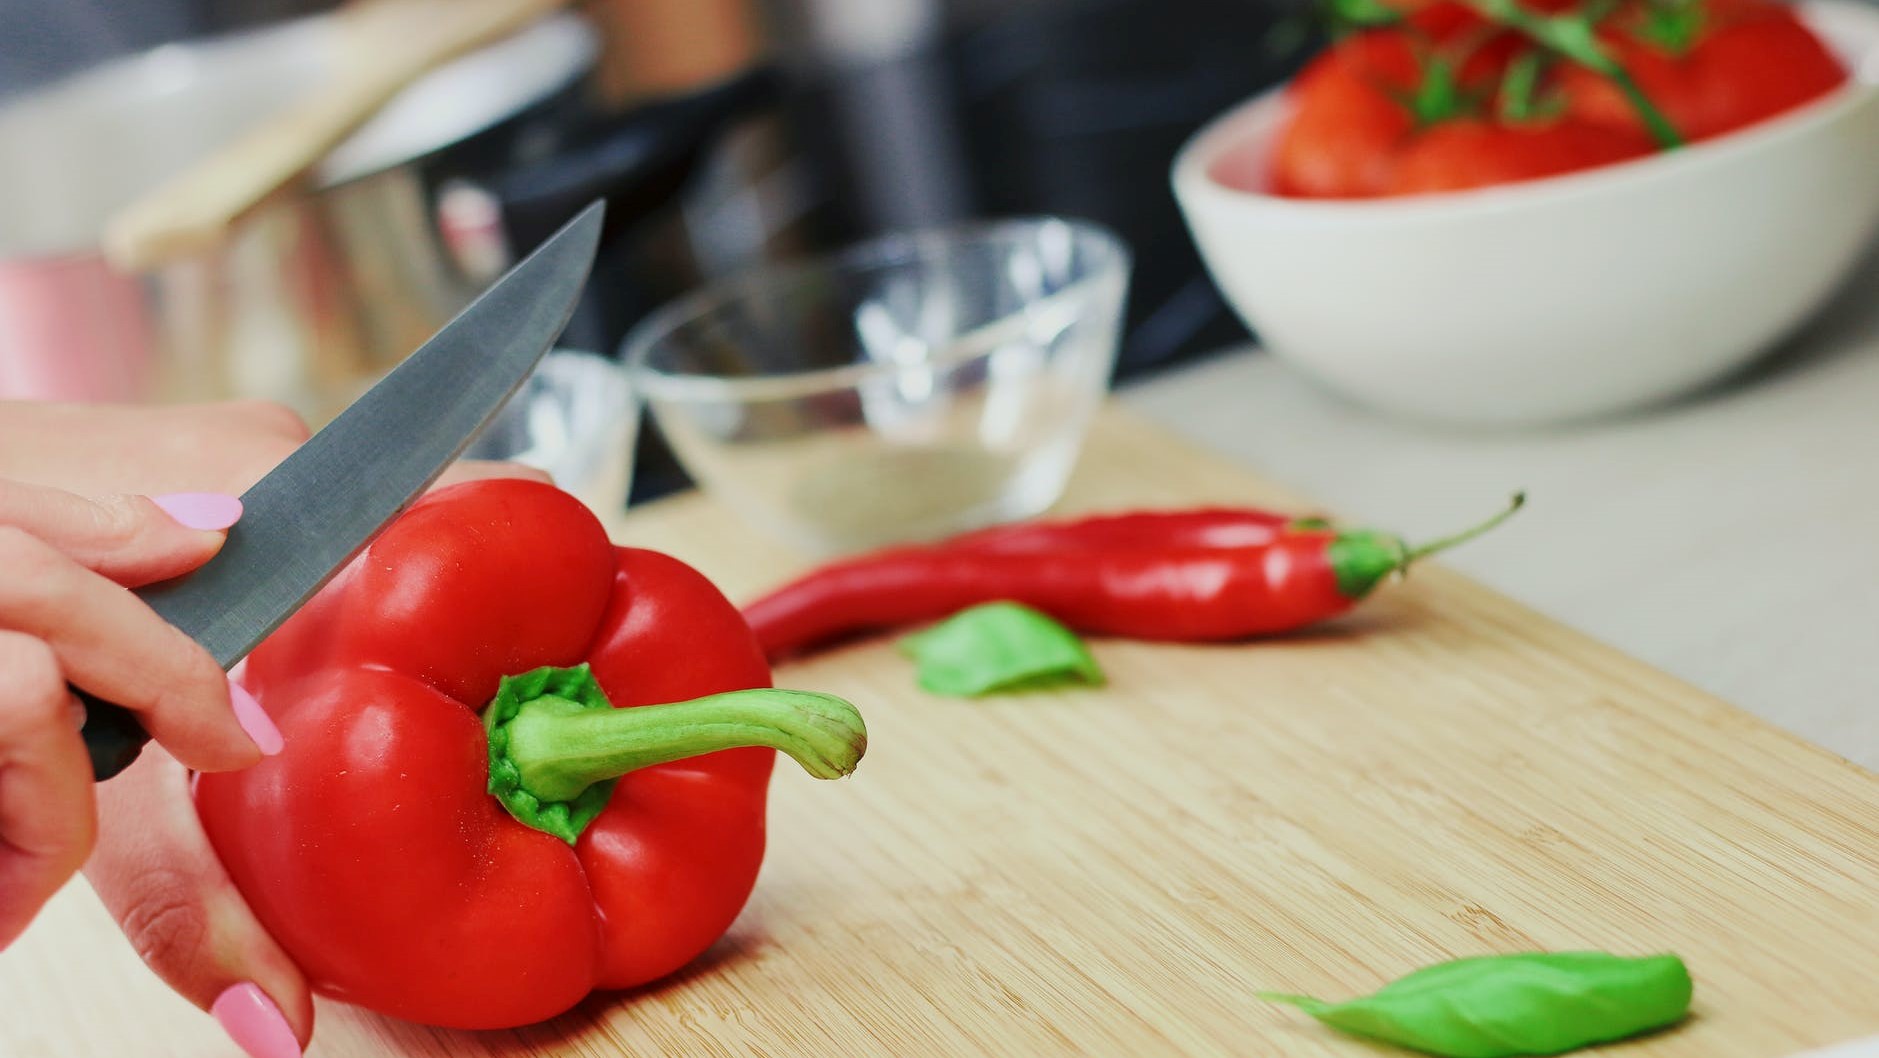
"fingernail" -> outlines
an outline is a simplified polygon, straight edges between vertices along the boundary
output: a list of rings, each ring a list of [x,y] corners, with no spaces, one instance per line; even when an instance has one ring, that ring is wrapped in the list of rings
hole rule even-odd
[[[211,1014],[231,1039],[253,1058],[298,1058],[302,1053],[292,1029],[273,1001],[252,982],[243,982],[229,988],[220,994],[211,1006]]]
[[[191,529],[216,531],[228,529],[240,519],[243,510],[241,502],[237,497],[218,493],[196,492],[166,494],[153,497],[153,501],[177,522]]]
[[[284,746],[284,737],[256,700],[239,684],[230,680],[230,695],[234,713],[240,725],[266,757],[278,754]]]

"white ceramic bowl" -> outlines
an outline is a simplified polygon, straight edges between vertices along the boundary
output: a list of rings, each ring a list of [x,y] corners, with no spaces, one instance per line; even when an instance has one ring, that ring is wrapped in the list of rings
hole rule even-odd
[[[1239,106],[1200,131],[1175,159],[1173,188],[1208,269],[1231,303],[1271,351],[1335,389],[1371,405],[1414,417],[1488,424],[1528,424],[1592,416],[1658,402],[1727,375],[1766,350],[1825,301],[1847,275],[1879,222],[1879,8],[1851,0],[1812,0],[1799,11],[1852,71],[1847,87],[1776,119],[1675,153],[1531,183],[1411,199],[1333,202],[1297,200],[1229,188],[1208,175],[1221,156],[1272,141],[1285,105],[1276,90]]]

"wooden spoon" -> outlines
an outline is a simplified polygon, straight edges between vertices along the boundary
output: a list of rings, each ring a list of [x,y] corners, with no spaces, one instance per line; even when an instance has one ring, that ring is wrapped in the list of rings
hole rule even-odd
[[[128,205],[106,225],[103,248],[110,262],[125,271],[141,270],[217,245],[241,218],[302,175],[407,86],[447,62],[510,35],[564,6],[569,0],[361,0],[332,16],[338,20],[342,52],[335,77],[312,94]]]

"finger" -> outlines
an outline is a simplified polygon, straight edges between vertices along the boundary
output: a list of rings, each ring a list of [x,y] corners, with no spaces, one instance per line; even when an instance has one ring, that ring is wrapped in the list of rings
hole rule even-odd
[[[43,643],[20,633],[0,631],[0,897],[0,950],[20,934],[37,911],[81,865],[94,839],[93,793],[89,761],[73,719],[73,703],[54,653]]]
[[[242,514],[239,498],[213,493],[183,493],[157,497],[120,496],[98,501],[58,489],[0,480],[0,525],[12,525],[40,538],[92,570],[127,586],[135,587],[181,575],[202,565],[222,547],[227,530]]]
[[[98,787],[100,826],[96,848],[84,867],[86,877],[141,957],[171,988],[201,1008],[210,1012],[254,1058],[291,1058],[311,1037],[314,1013],[309,987],[301,971],[263,928],[219,862],[199,822],[181,765],[161,751],[150,751],[113,781]]]
[[[0,405],[0,477],[27,480],[95,496],[128,491],[150,494],[205,489],[234,494],[244,491],[308,438],[307,426],[290,408],[269,402],[250,401],[189,405],[110,405],[21,402]]]
[[[227,402],[137,408],[138,419],[121,414],[99,424],[110,432],[108,451],[116,451],[118,464],[134,470],[131,487],[138,491],[214,489],[234,493],[244,492],[311,437],[307,423],[289,407],[272,401],[247,400]]]
[[[547,484],[554,484],[552,475],[541,469],[513,462],[474,460],[461,460],[449,467],[439,478],[433,487],[441,487],[466,481],[494,478],[515,478],[538,481]]]
[[[14,527],[0,527],[0,568],[8,572],[0,584],[0,627],[28,634],[50,646],[67,681],[137,713],[146,730],[187,764],[200,770],[230,770],[255,764],[263,751],[278,752],[281,736],[250,698],[235,693],[219,665],[200,645],[162,619],[127,589],[79,565],[38,538]]]
[[[221,405],[200,406],[191,410],[199,414],[205,411],[212,415],[222,414],[232,421],[241,423],[244,427],[287,441],[296,447],[311,438],[311,430],[303,417],[285,404],[264,400],[244,400]]]

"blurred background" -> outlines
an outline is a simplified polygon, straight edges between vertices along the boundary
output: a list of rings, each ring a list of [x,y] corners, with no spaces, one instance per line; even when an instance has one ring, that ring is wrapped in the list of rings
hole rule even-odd
[[[1879,0],[1795,0],[1853,78],[1776,128],[1497,199],[1338,207],[1233,191],[1212,167],[1237,155],[1261,180],[1285,101],[1257,99],[1319,47],[1291,0],[590,0],[561,9],[551,0],[0,0],[0,400],[280,400],[322,423],[447,321],[514,261],[596,196],[610,203],[603,250],[563,346],[479,441],[478,456],[538,459],[601,510],[668,494],[696,479],[754,526],[820,551],[858,548],[861,529],[908,537],[1034,514],[1053,503],[1111,382],[1128,408],[1361,521],[1436,528],[1519,485],[1532,490],[1535,511],[1455,559],[1492,586],[1868,763],[1879,743],[1872,679],[1844,665],[1868,652],[1874,597],[1846,585],[1879,582],[1871,448],[1879,353]],[[443,22],[501,2],[539,10],[526,27],[425,75],[214,249],[128,275],[103,255],[106,227],[124,205],[346,73],[348,48],[336,24],[396,3]],[[759,264],[805,258],[897,231],[1022,214],[1060,219],[932,239],[868,275],[805,268],[770,284],[720,281]],[[1728,46],[1726,64],[1691,63],[1690,97],[1752,103],[1782,52]],[[666,337],[654,361],[691,378],[664,397],[617,365],[628,332]],[[660,327],[654,309],[704,287],[736,326]],[[1221,291],[1265,332],[1256,346]],[[1737,555],[1777,553],[1739,577]]]
[[[761,266],[974,219],[1043,216],[1095,223],[1127,247],[1125,311],[1115,341],[1088,342],[1099,372],[1061,367],[1080,394],[1200,375],[1174,369],[1247,344],[1252,319],[1285,361],[1374,409],[1421,419],[1529,427],[1643,408],[1720,381],[1791,334],[1851,272],[1879,215],[1879,100],[1874,0],[1809,0],[1799,5],[1859,74],[1851,87],[1752,149],[1651,159],[1662,179],[1611,178],[1596,195],[1523,197],[1518,211],[1457,209],[1403,228],[1367,209],[1270,209],[1171,163],[1200,127],[1218,119],[1209,157],[1239,136],[1257,161],[1272,129],[1253,98],[1292,75],[1320,45],[1305,0],[304,0],[0,0],[0,399],[166,401],[271,398],[322,424],[445,323],[504,270],[596,197],[610,204],[601,254],[562,347],[615,360],[656,307]],[[205,247],[129,267],[106,252],[126,206],[310,98],[458,37],[465,47],[434,62],[335,147],[309,151],[303,177]],[[963,251],[969,236],[845,303],[839,269],[810,283],[836,312],[866,304],[894,326],[864,335],[862,314],[800,317],[795,352],[838,346],[859,362],[945,356],[968,336],[938,325],[976,283],[987,311],[1032,316],[1057,282],[1078,285],[1084,260],[1042,285],[992,296],[988,282],[1037,278],[1068,230],[1036,229],[1044,243]],[[751,451],[794,435],[860,426],[890,448],[936,430],[971,448],[1016,450],[988,418],[948,425],[872,406],[810,429],[836,396],[785,417],[750,406],[696,407],[698,430]],[[644,501],[688,485],[653,400],[633,457],[631,498]],[[1028,425],[1049,420],[1047,373],[983,385],[989,360],[960,374],[964,395],[931,398],[921,415],[963,414],[995,390],[1021,393]],[[1767,52],[1730,66],[1731,100],[1785,80]],[[754,357],[788,311],[757,298],[738,347]],[[501,32],[465,28],[504,11]],[[1172,183],[1202,216],[1183,219]],[[1196,409],[1216,389],[1189,382]],[[906,283],[919,306],[893,308]],[[608,367],[566,367],[568,380]],[[513,435],[540,432],[525,414]]]
[[[1168,188],[1168,159],[1204,120],[1289,74],[1305,53],[1288,12],[1270,0],[598,0],[577,8],[596,46],[516,56],[540,79],[544,63],[567,63],[567,84],[545,83],[538,97],[495,100],[480,117],[438,112],[436,134],[419,131],[395,161],[416,161],[418,208],[442,217],[450,275],[427,283],[482,282],[598,192],[614,201],[612,231],[591,294],[563,344],[611,355],[628,329],[652,307],[707,280],[758,261],[814,253],[884,232],[978,216],[1050,213],[1094,220],[1118,232],[1136,256],[1115,376],[1123,383],[1241,340],[1246,334],[1203,271]],[[8,128],[5,104],[152,59],[228,33],[258,34],[338,5],[307,0],[4,0],[0,18],[0,149],[17,158],[35,152],[52,133]],[[652,437],[642,445],[634,495],[648,498],[683,484],[684,477]],[[85,217],[60,245],[25,246],[0,223],[0,255],[74,251],[84,242]],[[100,90],[96,108],[126,107],[160,90],[132,83]],[[488,81],[516,80],[518,71],[493,62],[478,74]],[[401,114],[407,136],[427,115]],[[165,157],[147,162],[153,172],[182,164]],[[131,150],[117,164],[134,169],[140,161]],[[650,136],[647,121],[671,126]]]

